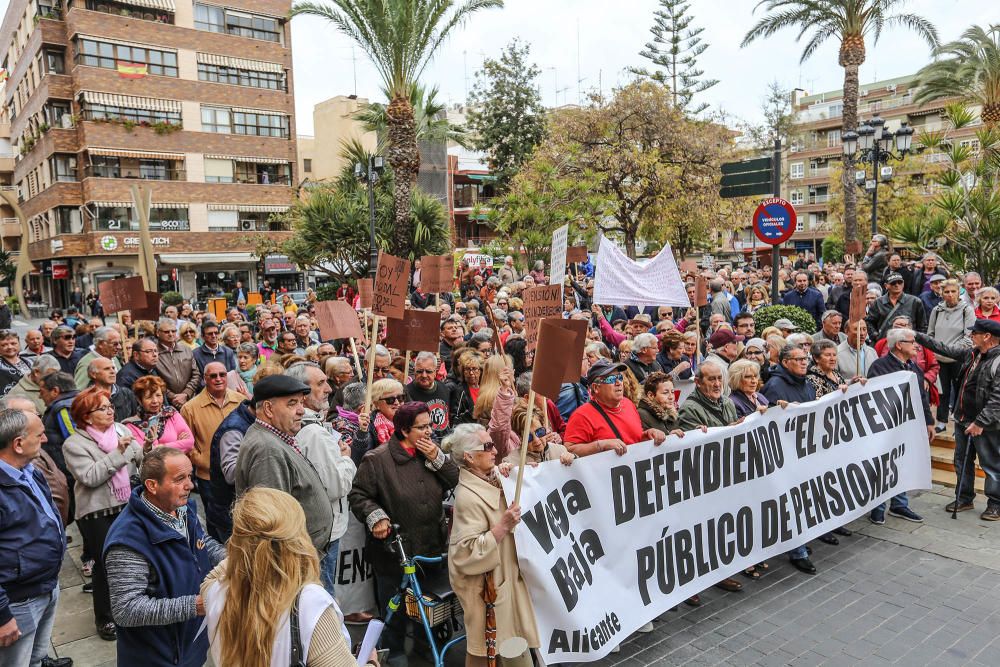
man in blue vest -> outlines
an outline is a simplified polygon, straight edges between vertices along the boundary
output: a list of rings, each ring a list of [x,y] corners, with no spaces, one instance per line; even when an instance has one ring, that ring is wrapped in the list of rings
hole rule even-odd
[[[225,557],[225,548],[206,534],[199,521],[195,504],[190,495],[193,488],[192,465],[186,454],[176,449],[164,446],[153,449],[144,459],[140,474],[143,485],[134,490],[125,509],[114,522],[106,539],[104,555],[112,600],[112,611],[117,627],[117,659],[119,665],[142,665],[146,667],[200,667],[205,663],[209,646],[206,633],[197,634],[205,611],[199,591],[201,583],[212,568]]]

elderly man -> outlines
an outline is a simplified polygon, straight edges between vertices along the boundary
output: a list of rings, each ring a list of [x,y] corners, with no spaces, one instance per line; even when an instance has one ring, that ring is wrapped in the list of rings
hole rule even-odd
[[[952,358],[960,365],[954,411],[955,427],[955,443],[954,464],[958,475],[956,499],[946,507],[947,511],[965,511],[974,509],[975,490],[974,486],[975,460],[978,454],[980,465],[986,474],[984,490],[987,497],[987,506],[980,518],[985,521],[1000,521],[1000,323],[978,318],[973,325],[970,334],[972,346],[947,344],[920,333],[914,337],[917,341],[937,354]]]
[[[47,657],[59,596],[59,573],[66,547],[65,530],[44,476],[32,463],[39,454],[45,439],[44,425],[36,414],[15,409],[0,410],[0,506],[3,510],[0,514],[0,664],[12,667],[70,667],[73,661],[63,658],[54,660]]]
[[[194,359],[191,349],[187,345],[177,344],[177,326],[174,320],[162,317],[157,323],[156,336],[158,340],[158,358],[155,366],[161,379],[167,384],[167,399],[176,408],[180,409],[183,405],[194,397],[201,385],[201,373]]]
[[[795,274],[794,281],[794,289],[788,290],[782,298],[782,305],[796,306],[806,310],[813,318],[818,329],[821,325],[821,321],[824,310],[824,300],[822,294],[815,288],[810,286],[808,272],[800,271]]]
[[[25,347],[20,353],[20,357],[30,363],[39,356],[51,351],[51,348],[45,345],[45,339],[40,331],[32,329],[25,333],[24,339],[25,341]]]
[[[884,337],[892,324],[891,319],[895,316],[908,316],[916,330],[922,331],[926,330],[926,314],[921,300],[903,291],[905,282],[903,276],[895,272],[888,274],[886,282],[886,294],[877,298],[875,302],[868,310],[866,318],[869,330],[874,332],[874,340],[878,340]]]
[[[264,361],[268,361],[278,350],[278,330],[279,326],[278,321],[271,317],[265,319],[261,319],[258,347],[261,357]]]
[[[80,358],[74,372],[74,378],[78,389],[82,390],[91,384],[88,372],[89,364],[96,359],[106,359],[110,360],[116,371],[121,370],[121,365],[118,356],[122,348],[121,334],[116,330],[110,327],[101,327],[95,330],[93,337],[93,342],[94,349]]]
[[[711,311],[712,315],[720,315],[723,322],[730,322],[732,318],[731,309],[731,303],[724,290],[724,281],[719,278],[714,278],[708,282],[711,293]]]
[[[330,399],[330,410],[343,403],[343,388],[355,380],[354,374],[354,370],[349,359],[345,357],[337,356],[328,356],[323,362],[325,370],[331,390]]]
[[[295,438],[296,443],[322,479],[331,504],[333,524],[326,555],[321,562],[321,578],[324,586],[330,594],[334,596],[339,546],[339,540],[347,530],[349,511],[347,497],[357,470],[351,456],[351,445],[342,439],[339,433],[327,429],[325,423],[329,396],[331,392],[325,374],[313,363],[298,363],[288,369],[286,376],[299,381],[309,387],[310,391],[304,398],[304,410],[301,428]]]
[[[131,360],[123,366],[117,376],[117,384],[123,387],[130,388],[138,378],[149,375],[159,376],[159,372],[156,367],[159,357],[159,344],[157,339],[152,337],[145,337],[135,342],[132,347]]]
[[[111,526],[103,547],[112,601],[112,611],[117,627],[117,664],[122,665],[141,665],[151,667],[200,667],[206,660],[209,643],[207,633],[198,633],[206,610],[199,591],[203,579],[225,556],[225,547],[206,534],[199,521],[197,507],[190,495],[194,487],[191,462],[182,451],[166,446],[155,448],[144,457],[140,473],[141,486],[134,489],[125,508]]]
[[[42,333],[43,339],[46,345],[51,345],[52,341],[52,335],[58,324],[56,321],[50,319],[43,321],[38,330]]]
[[[77,431],[70,412],[70,407],[78,392],[71,375],[63,372],[54,372],[42,377],[39,394],[47,407],[43,415],[46,438],[44,445],[46,451],[57,464],[60,469],[67,477],[71,491],[73,486],[73,479],[66,466],[62,446],[65,440]]]
[[[308,316],[300,315],[294,321],[293,329],[296,340],[296,347],[294,353],[304,357],[306,348],[319,343],[319,336],[312,328],[311,320]]]
[[[514,261],[512,256],[509,255],[504,258],[504,263],[498,272],[497,276],[503,285],[509,285],[515,282],[517,278],[517,274],[514,265]]]
[[[888,263],[888,239],[885,235],[879,234],[875,234],[872,238],[870,245],[861,263],[861,268],[867,275],[871,276],[875,279],[882,275]]]
[[[432,438],[435,442],[440,442],[441,438],[450,433],[451,427],[449,408],[453,397],[453,389],[451,385],[437,381],[436,377],[439,366],[436,356],[430,352],[419,352],[414,362],[413,381],[404,387],[408,401],[418,401],[426,404],[430,411]]]
[[[976,295],[982,286],[982,279],[979,273],[971,271],[964,274],[963,281],[964,292],[962,296],[962,300],[974,308],[977,308]]]
[[[393,377],[390,372],[392,356],[388,349],[382,345],[376,345],[374,351],[375,357],[372,378],[372,382],[385,378]],[[367,372],[367,362],[362,368]]]
[[[876,350],[866,343],[868,335],[867,323],[863,319],[855,322],[848,322],[846,339],[837,346],[838,360],[838,371],[844,378],[866,377],[871,366],[878,357]]]
[[[302,505],[310,538],[320,556],[325,556],[333,528],[334,517],[324,481],[294,440],[301,427],[305,410],[304,397],[310,393],[310,388],[301,382],[285,375],[275,375],[264,378],[255,385],[253,398],[256,409],[256,422],[247,430],[240,447],[236,470],[236,494],[256,486],[278,489],[291,494]]]
[[[211,362],[205,366],[205,388],[196,396],[181,407],[181,415],[191,429],[195,444],[190,456],[195,469],[197,491],[207,505],[211,501],[210,464],[210,450],[213,437],[223,420],[243,402],[243,395],[227,387],[227,371],[221,362]],[[220,539],[217,535],[213,535],[216,539]]]
[[[948,277],[938,273],[934,273],[926,282],[922,292],[918,296],[924,306],[925,311],[928,315],[928,320],[935,307],[943,301],[942,288]]]
[[[922,294],[926,293],[930,291],[930,283],[934,276],[940,276],[946,279],[948,275],[947,271],[942,267],[938,265],[939,259],[934,253],[929,253],[924,255],[921,263],[917,265],[922,268],[919,268],[914,271],[909,285],[907,291],[911,294],[920,298]]]
[[[30,373],[22,378],[7,395],[8,398],[23,398],[31,402],[39,415],[44,414],[46,406],[40,395],[41,382],[44,377],[52,373],[59,372],[60,367],[58,361],[49,355],[43,355],[34,360]]]
[[[846,340],[846,336],[841,330],[843,322],[843,316],[838,310],[828,310],[823,313],[821,329],[811,336],[813,341],[828,340],[837,345],[841,344]]]
[[[873,362],[867,377],[871,378],[899,371],[909,371],[916,374],[929,441],[934,438],[934,417],[930,408],[923,372],[914,361],[917,354],[917,345],[914,331],[908,328],[893,328],[888,331],[886,338],[887,354]],[[923,522],[922,517],[908,508],[908,497],[905,491],[891,498],[889,511],[890,515],[909,521],[917,523]],[[870,511],[869,519],[872,523],[880,525],[885,523],[885,502]]]
[[[232,349],[220,342],[220,327],[215,321],[207,320],[202,324],[201,332],[203,343],[191,352],[200,373],[204,374],[205,367],[212,362],[218,362],[223,364],[227,371],[237,370],[236,356]]]
[[[297,345],[295,333],[289,330],[281,332],[278,337],[276,353],[278,356],[290,354],[295,354]]]
[[[656,359],[659,349],[659,342],[656,336],[650,333],[639,333],[633,340],[633,347],[629,357],[624,363],[641,385],[646,379],[651,373],[663,371]]]
[[[76,342],[73,330],[65,326],[59,326],[52,332],[52,339],[53,349],[46,354],[54,358],[59,362],[61,371],[73,375],[80,359],[86,354],[85,350],[76,348]]]
[[[709,337],[709,346],[712,352],[706,356],[706,361],[711,361],[717,364],[723,371],[723,396],[729,396],[730,392],[728,377],[728,367],[737,359],[739,352],[739,343],[743,340],[743,336],[738,336],[728,329],[720,329]]]
[[[115,422],[121,422],[130,417],[139,416],[140,406],[139,402],[131,390],[126,387],[121,387],[116,384],[117,372],[111,359],[102,358],[92,360],[87,368],[89,382],[95,386],[109,393],[111,402],[114,408],[114,418]]]

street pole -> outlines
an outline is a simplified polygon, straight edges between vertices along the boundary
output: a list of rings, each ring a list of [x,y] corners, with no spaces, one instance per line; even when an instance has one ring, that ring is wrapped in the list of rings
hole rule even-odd
[[[370,258],[369,273],[371,278],[374,279],[377,270],[378,258],[378,250],[376,242],[375,223],[375,202],[374,187],[377,176],[374,168],[373,157],[369,157],[368,161],[367,170],[368,197],[370,224]]]
[[[772,184],[773,196],[780,198],[781,162],[781,140],[778,136],[774,142],[774,150],[772,170]],[[776,244],[771,246],[772,260],[771,298],[772,304],[777,304],[779,300],[778,274],[780,269],[780,244]]]
[[[877,142],[873,150],[873,174],[874,186],[872,194],[871,225],[871,232],[874,237],[877,233],[877,214],[878,192],[878,184],[880,179],[879,166],[880,151]]]

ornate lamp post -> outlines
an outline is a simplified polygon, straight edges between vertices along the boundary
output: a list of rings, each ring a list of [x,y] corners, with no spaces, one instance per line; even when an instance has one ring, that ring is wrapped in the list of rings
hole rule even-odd
[[[379,176],[385,169],[384,157],[379,155],[371,155],[368,160],[368,164],[356,163],[354,167],[355,176],[359,181],[367,183],[367,188],[369,208],[370,242],[369,276],[374,279],[378,262],[378,251],[375,233],[375,204],[374,187],[378,180]]]
[[[892,179],[893,169],[886,164],[890,161],[902,161],[910,151],[914,130],[904,121],[895,133],[889,131],[885,126],[885,121],[876,116],[853,131],[846,131],[842,137],[844,154],[859,163],[861,168],[855,171],[855,183],[872,197],[871,230],[873,237],[877,232],[878,181],[889,183]],[[872,175],[869,179],[866,164],[872,164]]]

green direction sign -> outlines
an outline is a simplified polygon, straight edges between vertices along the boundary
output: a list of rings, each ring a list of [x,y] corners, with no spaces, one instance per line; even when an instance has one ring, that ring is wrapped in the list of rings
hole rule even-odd
[[[721,164],[722,175],[720,194],[721,198],[732,198],[773,194],[773,165],[771,156],[756,159]]]
[[[765,157],[756,159],[727,163],[722,163],[721,168],[722,174],[729,174],[758,171],[772,170],[772,157]]]

